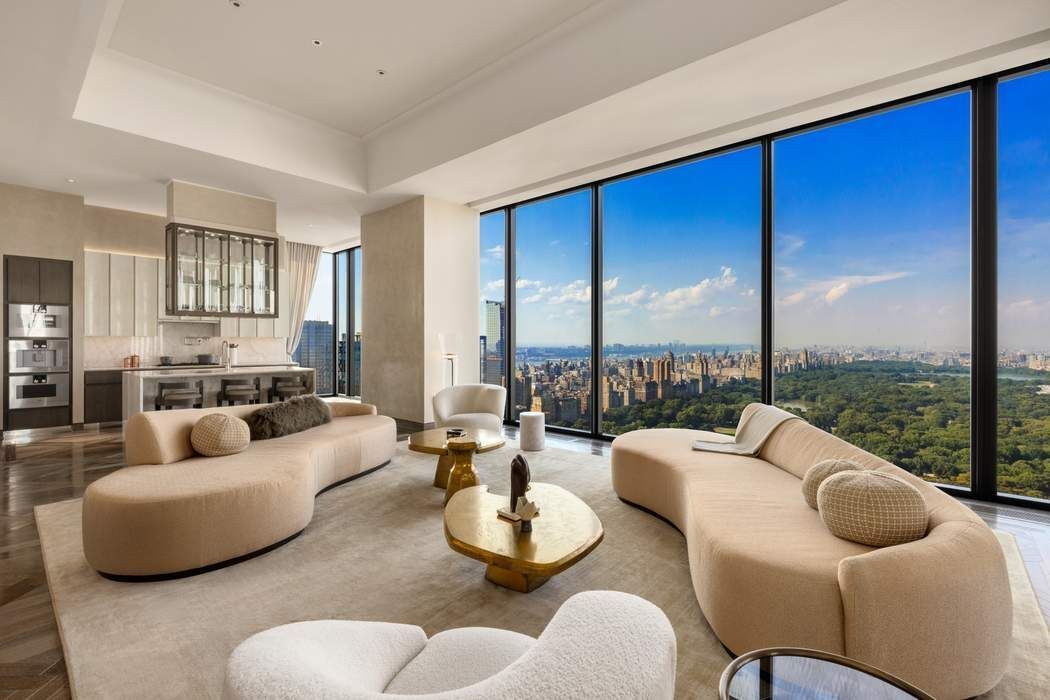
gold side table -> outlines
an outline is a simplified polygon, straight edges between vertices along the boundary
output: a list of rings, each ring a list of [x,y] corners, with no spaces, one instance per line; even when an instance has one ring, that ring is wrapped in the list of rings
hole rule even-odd
[[[420,431],[409,436],[409,449],[413,451],[437,455],[438,457],[433,484],[435,488],[447,489],[450,473],[455,462],[455,458],[451,453],[448,447],[447,429],[443,428]],[[503,436],[498,432],[475,429],[466,429],[464,434],[460,439],[467,438],[473,441],[476,446],[471,452],[484,453],[503,447],[505,443]]]

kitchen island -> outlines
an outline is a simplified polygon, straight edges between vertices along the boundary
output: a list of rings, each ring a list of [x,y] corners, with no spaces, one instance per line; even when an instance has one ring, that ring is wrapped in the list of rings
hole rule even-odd
[[[194,383],[199,380],[203,381],[204,407],[216,406],[222,379],[229,378],[260,377],[261,402],[267,401],[273,377],[303,377],[308,391],[313,392],[315,388],[314,368],[283,365],[266,365],[261,366],[243,366],[208,368],[183,367],[168,369],[156,369],[133,372],[124,372],[122,379],[124,421],[137,412],[154,409],[158,383],[168,381],[182,381]]]

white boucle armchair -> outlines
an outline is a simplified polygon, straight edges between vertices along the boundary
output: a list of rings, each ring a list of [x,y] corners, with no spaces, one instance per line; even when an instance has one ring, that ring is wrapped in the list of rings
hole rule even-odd
[[[485,384],[464,384],[443,389],[433,397],[433,413],[436,427],[454,427],[482,429],[501,433],[506,401],[506,389],[500,386]]]
[[[662,700],[674,698],[677,642],[670,622],[659,608],[638,596],[613,591],[592,591],[573,595],[559,609],[538,639],[514,632],[488,628],[463,628],[444,631],[429,638],[418,626],[393,623],[327,620],[292,623],[261,632],[240,643],[228,661],[224,695],[227,700],[272,700],[292,698],[340,698],[346,700],[456,700],[506,698],[517,700],[548,700],[552,698],[640,698]]]

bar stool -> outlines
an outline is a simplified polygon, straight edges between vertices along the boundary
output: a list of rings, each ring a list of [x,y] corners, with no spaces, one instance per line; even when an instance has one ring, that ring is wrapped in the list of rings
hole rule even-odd
[[[177,382],[158,382],[157,389],[157,395],[155,399],[155,410],[167,410],[177,408],[203,408],[203,381],[199,380],[193,383],[187,381]]]
[[[217,397],[217,405],[222,406],[224,402],[228,405],[247,404],[259,404],[260,392],[260,380],[258,376],[251,378],[222,379],[220,392]]]
[[[281,401],[308,393],[307,387],[301,376],[294,376],[290,377],[272,377],[271,400]]]

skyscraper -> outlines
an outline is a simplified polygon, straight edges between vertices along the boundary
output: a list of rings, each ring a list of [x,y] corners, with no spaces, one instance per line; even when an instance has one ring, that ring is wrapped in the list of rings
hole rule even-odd
[[[318,393],[330,393],[334,391],[333,383],[334,377],[333,354],[333,325],[327,321],[313,320],[304,321],[300,342],[293,356],[294,360],[306,367],[311,367],[315,369],[315,380]]]
[[[504,372],[504,346],[505,304],[501,301],[486,300],[485,319],[485,332],[481,358],[481,381],[489,384],[504,385],[505,381]]]

